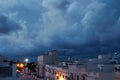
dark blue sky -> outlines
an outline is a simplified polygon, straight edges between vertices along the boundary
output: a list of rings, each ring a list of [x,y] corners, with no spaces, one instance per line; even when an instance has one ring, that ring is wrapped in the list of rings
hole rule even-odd
[[[86,56],[86,57],[90,56],[94,56],[98,54],[105,54],[114,52],[120,50],[120,18],[120,0],[1,0],[0,3],[0,54],[11,56],[33,56],[39,55],[46,51],[53,49],[61,50],[65,49],[67,51],[65,55],[73,55]]]

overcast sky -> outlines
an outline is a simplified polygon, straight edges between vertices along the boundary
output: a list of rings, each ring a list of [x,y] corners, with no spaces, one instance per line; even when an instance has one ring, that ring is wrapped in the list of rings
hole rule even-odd
[[[53,49],[61,50],[65,49],[67,51],[66,54],[69,55],[89,56],[93,56],[99,54],[105,54],[114,52],[120,50],[120,8],[119,3],[120,5],[120,0],[0,0],[0,54],[4,55],[15,56],[19,56],[19,55],[23,56],[27,55],[29,56],[42,54],[44,52]]]

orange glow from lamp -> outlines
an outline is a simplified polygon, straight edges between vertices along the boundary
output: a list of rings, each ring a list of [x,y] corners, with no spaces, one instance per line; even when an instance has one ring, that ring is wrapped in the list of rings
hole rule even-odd
[[[60,79],[58,80],[64,80],[64,78],[60,77]]]
[[[20,67],[24,67],[24,64],[20,64]]]
[[[18,67],[21,65],[17,64],[17,68]]]

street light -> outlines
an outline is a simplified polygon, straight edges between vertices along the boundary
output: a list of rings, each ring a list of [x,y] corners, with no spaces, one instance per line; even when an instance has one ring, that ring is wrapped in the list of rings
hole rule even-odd
[[[25,62],[28,63],[29,59],[27,58],[26,57]]]

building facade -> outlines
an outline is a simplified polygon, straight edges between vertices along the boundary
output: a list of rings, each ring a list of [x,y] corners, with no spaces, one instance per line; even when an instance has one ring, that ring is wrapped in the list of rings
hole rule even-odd
[[[64,67],[59,67],[47,65],[46,64],[45,71],[46,80],[68,80],[68,69]]]
[[[37,72],[39,76],[44,77],[45,75],[45,65],[54,65],[58,63],[58,56],[57,51],[53,50],[51,51],[50,51],[42,55],[38,56],[38,61]]]
[[[7,58],[1,55],[0,56],[0,77],[16,77],[16,64],[11,64],[11,61]]]
[[[39,56],[38,57],[38,64],[41,64],[39,65],[43,64],[47,64],[52,65],[53,64],[57,64],[58,60],[58,55],[56,51],[54,50],[52,51],[50,51],[43,55]]]
[[[91,59],[87,60],[84,62],[79,61],[75,62],[77,61],[73,62],[75,61],[70,62],[66,61],[67,62],[63,61],[65,62],[59,62],[60,64],[47,64],[42,65],[40,71],[38,72],[42,71],[40,72],[44,75],[45,79],[46,80],[120,80],[120,65],[118,64],[112,64],[107,62],[109,62],[108,58],[109,60],[109,56],[107,56],[99,55],[97,59]],[[50,55],[53,53],[48,54]],[[65,64],[62,64],[60,63],[64,63]]]

